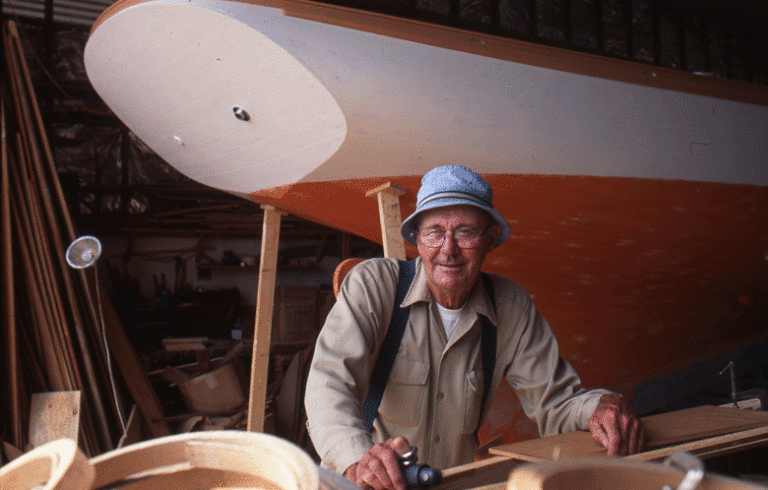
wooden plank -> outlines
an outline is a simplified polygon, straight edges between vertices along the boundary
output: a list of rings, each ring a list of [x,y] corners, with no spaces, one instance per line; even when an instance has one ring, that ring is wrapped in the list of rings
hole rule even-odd
[[[71,439],[77,442],[79,433],[81,409],[81,391],[64,391],[61,392],[36,393],[32,395],[30,411],[29,444],[34,448],[59,439]]]
[[[399,197],[407,192],[407,188],[391,182],[389,182],[366,193],[366,196],[376,198],[378,203],[384,253],[384,257],[395,257],[401,260],[406,260],[404,240],[400,232],[400,226],[402,222],[402,217]]]
[[[51,342],[47,344],[63,373],[63,385],[53,387],[57,390],[91,390],[93,405],[86,403],[82,405],[83,416],[81,420],[82,448],[89,454],[97,453],[100,440],[103,448],[111,449],[110,433],[93,372],[87,381],[82,376],[79,361],[88,368],[90,356],[87,346],[77,353],[69,328],[70,317],[66,313],[77,306],[77,300],[72,296],[68,302],[63,300],[61,278],[56,272],[54,255],[57,248],[51,235],[55,230],[44,227],[46,223],[50,225],[50,216],[46,217],[41,206],[41,199],[45,194],[45,186],[39,182],[40,176],[33,173],[29,158],[23,159],[21,140],[19,143],[19,180],[23,194],[19,196],[20,208],[24,212],[26,204],[26,215],[28,252],[34,272],[26,280],[35,282],[39,291],[40,309],[48,317],[48,321],[40,326],[49,329]],[[71,293],[66,287],[63,294]],[[52,370],[49,366],[48,371],[50,376]]]
[[[18,351],[16,320],[15,293],[13,275],[13,254],[10,197],[10,181],[8,145],[8,140],[6,130],[6,116],[5,90],[0,95],[0,132],[2,139],[0,151],[2,168],[0,170],[0,218],[2,228],[0,232],[1,247],[0,254],[0,271],[2,275],[2,288],[3,322],[5,326],[5,355],[6,363],[5,368],[9,378],[8,391],[6,398],[9,402],[10,434],[10,440],[18,447],[22,447],[21,396],[20,390],[21,372]]]
[[[536,490],[549,489],[590,490],[611,489],[634,490],[681,488],[695,488],[701,490],[759,490],[765,486],[735,478],[702,472],[700,481],[688,481],[685,486],[682,482],[687,471],[675,466],[628,461],[621,459],[588,459],[566,460],[522,466],[513,472],[506,488],[510,490]]]
[[[704,438],[753,428],[768,424],[768,412],[736,409],[731,407],[702,406],[673,412],[646,417],[642,419],[645,427],[648,448],[664,446],[681,442]]]
[[[262,432],[264,428],[264,419],[266,399],[266,390],[268,382],[268,372],[274,298],[280,225],[282,213],[273,206],[269,205],[263,205],[264,214],[262,235],[256,317],[255,322],[247,427],[248,431]]]
[[[656,461],[661,460],[677,452],[686,451],[703,458],[707,458],[732,453],[759,446],[768,445],[768,425],[759,427],[697,440],[654,449],[625,457],[627,459],[646,461]]]
[[[743,410],[726,407],[703,406],[641,418],[646,429],[645,448],[650,449],[745,430],[768,425],[768,413],[749,410]],[[575,457],[594,457],[605,456],[605,448],[593,441],[590,432],[578,431],[569,433],[499,446],[489,449],[490,453],[532,462]]]
[[[443,470],[443,481],[431,489],[435,490],[462,490],[478,488],[505,488],[507,479],[511,471],[516,467],[522,464],[519,460],[501,456],[494,456],[470,463]]]
[[[20,255],[20,263],[26,279],[25,284],[35,329],[39,334],[47,379],[51,389],[63,391],[72,389],[66,367],[62,362],[62,357],[57,353],[61,343],[53,338],[52,318],[50,309],[46,307],[45,295],[41,281],[40,275],[33,262],[33,247],[31,226],[24,201],[21,186],[14,186],[13,222],[20,249],[28,252]],[[10,166],[15,183],[20,181],[18,170],[15,166]]]
[[[84,303],[77,296],[70,277],[70,271],[64,258],[64,247],[61,242],[62,236],[58,227],[60,218],[64,223],[69,241],[75,239],[74,229],[62,191],[29,71],[24,58],[24,53],[15,23],[8,22],[8,31],[12,46],[8,49],[10,64],[15,67],[13,80],[18,100],[19,123],[29,157],[27,161],[31,167],[32,181],[37,188],[37,192],[27,194],[42,204],[39,227],[44,227],[45,231],[39,229],[39,242],[45,248],[40,263],[52,279],[42,282],[50,294],[57,296],[66,295],[68,301],[53,300],[61,320],[52,324],[65,341],[69,356],[67,365],[72,371],[72,382],[84,392],[89,401],[83,408],[86,414],[93,410],[93,417],[85,417],[83,426],[86,430],[86,446],[90,454],[95,442],[90,440],[97,436],[103,449],[108,450],[113,448],[105,410],[100,397],[101,390],[90,353],[99,353],[90,348],[89,339],[85,332],[85,326],[79,309],[83,303],[91,309],[92,320],[96,320],[95,307],[89,297]],[[73,351],[74,344],[70,338],[70,318],[75,337],[80,347],[80,355],[76,357]],[[57,205],[53,204],[51,193],[56,192]],[[83,368],[85,377],[81,375],[77,360]],[[80,279],[85,283],[84,271],[80,271]],[[60,280],[63,280],[63,288],[58,288]],[[58,277],[54,268],[58,265]],[[66,308],[68,316],[62,311]]]
[[[194,351],[206,349],[206,345],[205,344],[209,342],[209,337],[192,337],[188,338],[168,338],[161,341],[164,349],[167,351]]]

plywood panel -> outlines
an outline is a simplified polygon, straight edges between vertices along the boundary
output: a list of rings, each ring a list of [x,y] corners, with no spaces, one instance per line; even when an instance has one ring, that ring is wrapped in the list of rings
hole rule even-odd
[[[29,438],[30,445],[34,448],[62,438],[77,441],[80,423],[81,401],[81,391],[64,391],[60,392],[38,393],[31,395],[31,408]]]

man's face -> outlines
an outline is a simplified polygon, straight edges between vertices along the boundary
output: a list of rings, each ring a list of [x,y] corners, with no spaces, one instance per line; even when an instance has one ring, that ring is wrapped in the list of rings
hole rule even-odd
[[[462,205],[429,210],[420,214],[417,229],[435,228],[447,232],[441,247],[428,247],[417,237],[418,251],[422,258],[429,286],[434,296],[441,305],[450,308],[459,308],[476,282],[484,259],[499,236],[500,230],[498,226],[488,226],[494,222],[484,211],[472,206]],[[454,230],[467,228],[473,229],[480,233],[487,231],[481,236],[478,248],[460,248],[453,236]]]

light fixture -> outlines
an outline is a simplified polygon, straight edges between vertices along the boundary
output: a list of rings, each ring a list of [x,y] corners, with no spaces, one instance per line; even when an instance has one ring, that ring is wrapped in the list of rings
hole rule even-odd
[[[69,246],[66,253],[66,259],[69,265],[74,268],[79,269],[87,268],[94,264],[99,257],[102,251],[102,247],[100,241],[95,237],[86,235],[74,240]]]

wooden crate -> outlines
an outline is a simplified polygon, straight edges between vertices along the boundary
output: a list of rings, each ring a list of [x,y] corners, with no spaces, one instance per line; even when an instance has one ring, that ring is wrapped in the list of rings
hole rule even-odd
[[[279,342],[310,341],[314,339],[318,330],[318,291],[315,287],[301,286],[281,286],[276,288],[275,295],[275,303],[273,315],[273,337]]]

